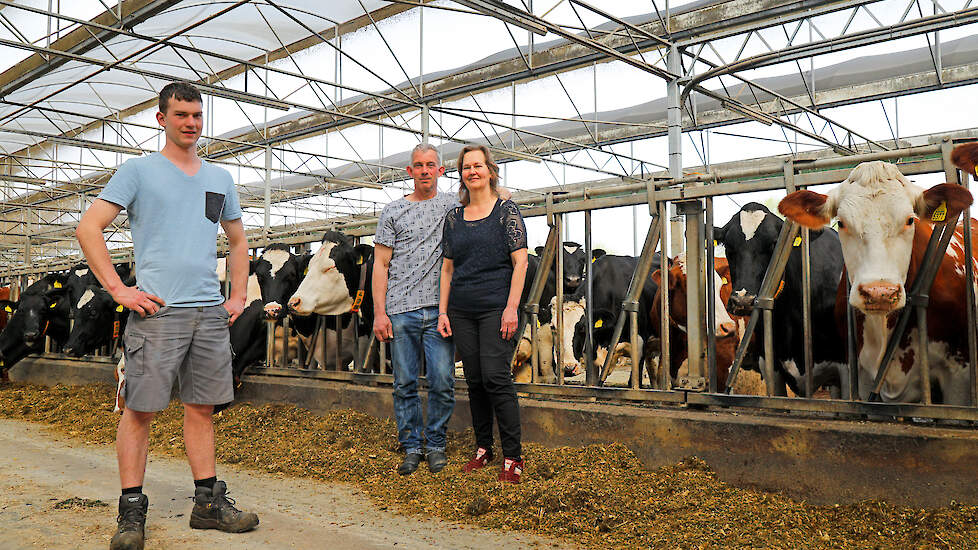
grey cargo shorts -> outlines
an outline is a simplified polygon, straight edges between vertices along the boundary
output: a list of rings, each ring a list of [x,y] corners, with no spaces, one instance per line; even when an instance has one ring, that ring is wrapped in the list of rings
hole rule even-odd
[[[170,399],[174,382],[179,382],[179,398],[184,404],[222,405],[233,402],[232,357],[228,326],[229,315],[223,305],[176,307],[164,306],[154,314],[143,318],[134,313],[130,316],[125,333],[125,384],[123,390],[126,407],[138,412],[157,412],[166,408]]]

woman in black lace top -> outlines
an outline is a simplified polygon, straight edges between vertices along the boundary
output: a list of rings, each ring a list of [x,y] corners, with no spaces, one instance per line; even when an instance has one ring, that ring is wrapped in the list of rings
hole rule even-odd
[[[510,370],[510,363],[518,321],[518,308],[527,270],[527,243],[525,226],[516,204],[498,197],[498,170],[487,147],[479,145],[464,147],[457,161],[461,176],[459,199],[463,206],[450,211],[446,217],[442,244],[443,256],[438,329],[444,337],[454,336],[456,349],[463,362],[477,447],[474,457],[462,468],[466,473],[486,466],[493,458],[493,417],[498,425],[504,458],[499,477],[500,481],[518,483],[523,469],[519,408]]]

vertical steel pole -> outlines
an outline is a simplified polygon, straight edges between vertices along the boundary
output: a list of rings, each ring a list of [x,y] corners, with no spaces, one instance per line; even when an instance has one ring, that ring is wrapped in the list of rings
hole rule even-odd
[[[771,309],[763,309],[763,316],[764,357],[764,374],[768,396],[774,396],[776,393],[775,389],[774,370],[774,352],[773,329],[773,313]]]
[[[629,337],[631,366],[630,387],[637,390],[641,387],[642,373],[640,368],[641,356],[639,351],[638,318],[638,312],[635,310],[628,310],[627,312],[629,323]],[[626,314],[626,311],[622,310],[622,315]],[[609,349],[609,355],[613,354]]]
[[[701,389],[705,386],[703,357],[704,347],[703,335],[704,331],[703,298],[703,272],[701,258],[703,248],[701,230],[703,215],[700,201],[679,202],[678,208],[685,218],[686,236],[686,263],[687,285],[686,299],[687,313],[687,355],[688,377],[685,385],[687,389]]]
[[[715,332],[717,315],[714,297],[720,291],[716,288],[713,205],[713,198],[708,196],[705,200],[705,217],[704,221],[706,233],[705,237],[706,247],[706,284],[707,290],[705,299],[707,315],[706,327],[707,347],[707,391],[715,394],[718,390],[716,350],[716,336]]]
[[[343,332],[341,316],[337,315],[335,318],[335,327],[336,331],[334,357],[334,370],[338,371],[342,370],[342,359],[343,337],[342,332]]]
[[[275,324],[274,320],[266,320],[266,361],[265,363],[267,367],[275,367],[274,355],[275,337]]]
[[[585,351],[584,355],[586,375],[586,385],[593,386],[597,384],[598,378],[598,373],[595,367],[593,356],[593,269],[592,258],[593,254],[592,231],[592,211],[587,209],[584,213],[585,239],[585,289]],[[587,189],[584,189],[584,199],[588,197]]]
[[[976,303],[975,288],[973,284],[966,284],[967,310],[967,326],[971,328],[968,333],[969,367],[971,406],[978,406],[978,375],[975,370],[978,366],[978,348],[976,328]],[[975,281],[974,277],[971,222],[971,206],[964,210],[963,237],[963,242],[965,250],[965,269],[967,281]],[[964,174],[962,184],[969,189],[970,175]]]
[[[928,351],[927,316],[927,306],[916,306],[918,334],[918,357],[917,361],[921,379],[922,404],[931,405],[931,386]],[[953,231],[953,228],[949,228],[948,231]]]
[[[556,368],[557,384],[561,386],[564,382],[564,349],[563,344],[564,340],[563,323],[563,282],[564,278],[563,243],[563,214],[554,215],[555,230],[557,235],[556,258],[556,291],[554,311],[554,320],[556,329],[554,342],[556,351]]]
[[[682,129],[682,117],[680,101],[680,92],[679,77],[667,82],[667,124],[669,171],[670,178],[677,179],[682,176],[682,145],[681,141]],[[683,250],[684,241],[683,236],[682,217],[675,216],[670,220],[672,245],[670,252],[676,254]],[[670,72],[677,75],[682,75],[681,57],[679,48],[673,45],[669,47],[667,54],[667,65]]]
[[[855,401],[859,397],[858,392],[858,377],[859,373],[858,352],[856,344],[856,322],[854,309],[847,299],[851,290],[851,285],[848,279],[848,273],[846,273],[846,285],[847,333],[847,354],[849,391],[847,397],[851,401]]]
[[[805,396],[810,399],[815,391],[814,384],[814,364],[813,359],[811,286],[810,230],[806,228],[801,228],[802,248],[802,290],[803,298],[802,302],[803,316],[804,365],[805,369]]]
[[[671,228],[668,222],[668,203],[664,202],[657,203],[658,217],[661,225],[660,246],[660,282],[659,286],[660,302],[660,344],[659,367],[660,374],[659,389],[664,390],[671,389],[672,382],[670,370],[671,366],[669,307],[670,300],[669,273],[669,262],[670,244],[669,232]]]
[[[282,368],[288,368],[290,364],[291,359],[289,356],[289,351],[290,323],[290,319],[288,315],[285,315],[282,319],[283,336],[282,341],[282,345],[283,349],[282,354]]]
[[[265,150],[264,199],[264,220],[262,242],[264,246],[268,246],[269,242],[270,226],[271,190],[272,147],[266,145]]]

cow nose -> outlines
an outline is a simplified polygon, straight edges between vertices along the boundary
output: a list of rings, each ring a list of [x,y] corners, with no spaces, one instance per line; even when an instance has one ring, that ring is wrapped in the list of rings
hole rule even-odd
[[[731,336],[735,333],[736,329],[736,325],[732,322],[725,322],[720,324],[716,334],[716,338],[726,338]]]
[[[63,349],[63,353],[67,355],[73,355],[74,348],[70,346],[65,346]]]
[[[745,315],[751,312],[755,296],[746,292],[742,294],[735,293],[731,295],[728,301],[728,311],[736,315]]]
[[[288,305],[290,309],[294,310],[300,306],[301,302],[301,298],[294,296],[289,300]]]
[[[27,341],[32,341],[37,337],[38,333],[37,331],[25,331],[24,334],[24,339]]]
[[[890,311],[896,307],[902,294],[902,286],[883,281],[878,281],[857,286],[859,294],[863,301],[866,310],[877,311]]]

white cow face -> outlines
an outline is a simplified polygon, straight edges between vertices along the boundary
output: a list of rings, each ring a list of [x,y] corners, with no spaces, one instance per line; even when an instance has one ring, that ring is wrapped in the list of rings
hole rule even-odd
[[[583,373],[582,357],[576,357],[574,351],[574,341],[575,327],[585,314],[586,300],[582,295],[577,301],[565,298],[563,305],[563,322],[562,335],[563,367],[566,376],[573,376]],[[556,324],[556,296],[551,300],[551,318]],[[554,326],[554,331],[560,328]]]
[[[854,168],[849,177],[826,196],[806,190],[793,193],[780,202],[779,209],[787,217],[806,227],[819,228],[827,224],[833,217],[839,219],[839,233],[846,268],[852,288],[848,298],[851,305],[868,314],[886,314],[902,308],[906,301],[905,285],[912,252],[915,228],[921,217],[928,219],[942,203],[946,205],[948,217],[955,216],[972,201],[969,193],[958,185],[943,184],[924,190],[908,181],[893,164],[877,161],[860,164]]]
[[[289,301],[289,308],[302,317],[310,314],[329,315],[338,315],[350,312],[353,302],[342,268],[348,268],[340,257],[344,251],[343,245],[333,242],[325,241],[319,251],[309,261],[308,272]],[[354,265],[352,248],[348,251],[351,257],[347,263]]]

